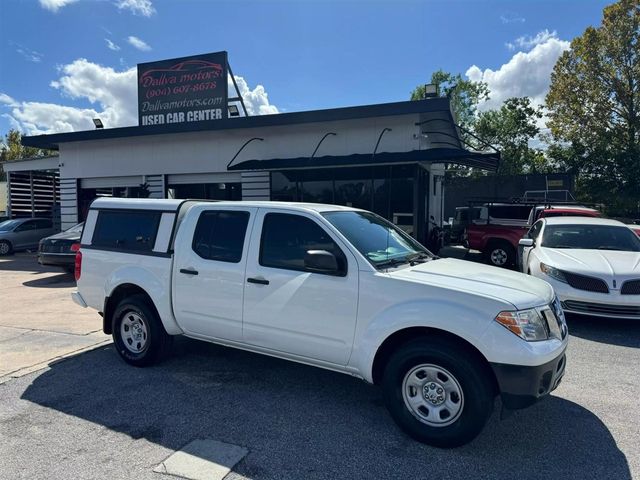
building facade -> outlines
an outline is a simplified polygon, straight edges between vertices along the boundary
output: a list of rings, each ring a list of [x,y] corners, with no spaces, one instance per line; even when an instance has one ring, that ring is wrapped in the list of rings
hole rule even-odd
[[[45,174],[57,178],[59,192],[54,194],[50,215],[59,215],[63,229],[83,220],[92,200],[100,196],[171,198],[196,198],[218,200],[271,200],[317,202],[352,206],[374,211],[397,224],[423,242],[431,215],[438,223],[442,217],[442,183],[446,164],[461,164],[491,170],[496,169],[500,154],[475,152],[464,149],[447,98],[432,98],[424,100],[262,116],[232,118],[188,124],[139,126],[24,137],[23,145],[58,150],[58,157],[13,162],[6,165],[9,179],[9,207],[12,217],[26,214],[15,210],[19,194],[12,186],[12,179]],[[48,213],[33,211],[32,215]]]

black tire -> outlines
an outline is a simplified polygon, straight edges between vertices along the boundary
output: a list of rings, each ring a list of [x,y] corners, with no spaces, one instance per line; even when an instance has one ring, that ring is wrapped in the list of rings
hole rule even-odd
[[[486,257],[489,264],[493,266],[506,268],[515,266],[517,255],[516,251],[511,244],[505,241],[494,241],[489,244],[486,253]]]
[[[0,256],[4,256],[9,255],[12,253],[13,249],[12,245],[9,241],[5,240],[0,240]]]
[[[382,381],[384,399],[391,416],[404,432],[418,441],[440,448],[451,448],[463,445],[474,439],[481,431],[492,412],[495,395],[490,373],[483,366],[484,359],[478,359],[474,353],[465,349],[446,339],[417,339],[409,342],[398,349],[390,358],[385,368]],[[417,414],[408,407],[403,394],[405,376],[422,365],[431,365],[448,371],[461,389],[462,395],[457,399],[461,406],[458,413],[449,420],[453,422],[443,426],[434,426],[418,418]],[[424,389],[432,381],[427,380]],[[445,394],[445,398],[456,398]]]
[[[163,325],[154,308],[150,304],[146,296],[142,295],[134,295],[122,300],[115,309],[112,322],[112,333],[114,344],[121,358],[128,364],[139,367],[149,366],[160,361],[170,349],[172,338],[165,330]],[[131,323],[131,319],[144,324],[143,343],[138,343],[143,347],[137,352],[133,351],[131,345],[131,339],[124,338],[121,329],[123,322]]]

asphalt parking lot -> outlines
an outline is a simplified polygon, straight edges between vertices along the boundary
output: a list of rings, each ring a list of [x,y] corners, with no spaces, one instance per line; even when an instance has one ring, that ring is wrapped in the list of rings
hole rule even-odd
[[[0,336],[0,479],[169,479],[153,469],[193,439],[210,439],[244,447],[248,452],[226,479],[353,479],[394,478],[614,479],[640,478],[640,323],[590,319],[569,319],[571,338],[566,376],[558,389],[546,401],[501,420],[499,400],[485,431],[473,443],[455,450],[439,450],[416,443],[398,430],[383,406],[381,391],[354,378],[285,361],[180,338],[175,342],[173,355],[157,367],[138,369],[124,365],[100,331],[101,318],[69,302],[68,295],[73,289],[72,277],[39,267],[32,255],[22,254],[0,261],[0,327],[25,330]],[[47,340],[46,335],[67,335],[66,342]],[[38,353],[30,360],[19,352]]]

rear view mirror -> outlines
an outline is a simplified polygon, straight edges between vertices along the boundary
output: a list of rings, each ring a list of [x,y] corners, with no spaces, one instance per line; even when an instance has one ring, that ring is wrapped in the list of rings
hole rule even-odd
[[[304,265],[307,270],[319,273],[332,274],[336,275],[340,273],[337,259],[334,254],[325,250],[308,250],[305,255],[304,260]]]
[[[519,246],[528,247],[532,247],[535,245],[535,241],[533,239],[529,238],[523,238],[519,240]]]

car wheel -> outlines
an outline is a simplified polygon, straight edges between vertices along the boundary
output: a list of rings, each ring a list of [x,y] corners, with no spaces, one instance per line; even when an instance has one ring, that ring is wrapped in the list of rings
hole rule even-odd
[[[488,261],[491,265],[499,267],[506,267],[514,265],[516,257],[516,252],[512,245],[506,242],[498,242],[490,245],[487,254]]]
[[[451,342],[417,339],[406,344],[392,355],[384,371],[382,383],[385,402],[390,414],[403,431],[418,441],[440,448],[451,448],[467,444],[480,433],[493,409],[494,392],[488,373],[472,355]]]
[[[115,346],[122,359],[129,364],[140,367],[151,365],[158,362],[169,349],[172,337],[167,334],[157,314],[144,295],[135,295],[122,300],[115,310],[113,317],[113,326],[112,333]]]
[[[4,256],[10,254],[12,251],[12,246],[10,242],[6,240],[0,240],[0,256]]]

